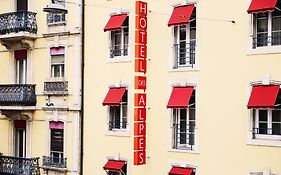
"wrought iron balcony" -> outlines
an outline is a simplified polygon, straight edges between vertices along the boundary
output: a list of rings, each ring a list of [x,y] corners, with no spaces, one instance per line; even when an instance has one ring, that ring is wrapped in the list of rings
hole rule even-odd
[[[253,128],[252,133],[252,137],[253,139],[256,138],[256,135],[260,135],[258,134],[265,135],[272,135],[281,136],[281,132],[280,125],[279,126],[277,125],[279,127],[275,128]]]
[[[126,129],[127,127],[127,122],[114,122],[110,121],[108,124],[109,126],[109,130],[122,129]]]
[[[66,81],[54,81],[52,82],[44,82],[44,92],[48,94],[49,93],[64,93],[68,92],[68,82]]]
[[[194,125],[173,124],[173,148],[176,149],[187,149],[191,150],[194,149],[195,139],[195,129]]]
[[[190,42],[192,43],[184,43],[176,44],[174,45],[175,61],[174,69],[176,69],[182,67],[191,67],[193,68],[196,62],[195,55],[195,49],[196,43],[194,42]]]
[[[35,85],[27,84],[1,84],[0,87],[0,106],[35,106],[36,104],[36,98],[35,89]]]
[[[51,157],[47,156],[43,156],[43,166],[46,167],[62,168],[67,168],[67,158]]]
[[[38,160],[39,162],[39,157],[37,158],[25,158],[6,156],[0,155],[0,174],[7,175],[40,175],[39,165]]]
[[[2,35],[10,33],[27,32],[35,34],[37,33],[36,13],[27,11],[17,11],[19,12],[15,12],[0,14],[0,34]]]
[[[127,45],[125,49],[115,49],[117,48],[113,49],[113,47],[110,51],[110,58],[113,58],[119,56],[127,56],[128,54],[128,47]]]
[[[268,36],[268,33],[257,34],[254,38],[253,36],[253,44],[252,48],[254,49],[258,47],[263,47],[274,46],[281,45],[281,33],[280,31],[276,32],[277,31],[273,32],[272,31],[272,36]]]

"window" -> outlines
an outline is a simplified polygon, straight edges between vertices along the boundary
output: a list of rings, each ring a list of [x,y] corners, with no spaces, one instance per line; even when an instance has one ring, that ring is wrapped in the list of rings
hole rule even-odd
[[[195,140],[196,117],[195,91],[194,87],[174,87],[167,106],[168,108],[172,108],[172,149],[194,150]]]
[[[25,84],[27,79],[27,50],[15,50],[14,53],[14,57],[16,60],[16,83],[19,84]]]
[[[126,90],[119,105],[117,106],[109,106],[109,130],[120,129],[126,129],[127,127],[127,90]]]
[[[173,116],[173,148],[176,149],[190,149],[192,150],[195,143],[194,141],[195,135],[195,93],[193,93],[190,100],[190,104],[188,108],[177,108],[172,110]]]
[[[51,77],[64,77],[65,75],[65,60],[64,47],[57,47],[55,48],[51,48]]]
[[[273,12],[269,12],[259,13],[253,14],[253,42],[253,48],[271,46],[281,45],[281,2],[278,2]]]
[[[49,13],[47,15],[47,24],[53,24],[62,23],[66,22],[66,18],[64,17],[67,15],[63,14]],[[65,6],[65,0],[58,0],[60,1],[55,1],[55,3],[61,4],[64,8]]]
[[[122,14],[112,15],[106,25],[104,29],[105,32],[108,31],[110,32],[110,58],[112,58],[122,56],[126,56],[128,55],[128,51],[129,31],[129,18],[128,14],[123,14],[125,13]]]
[[[280,86],[278,85],[256,85],[258,86],[253,86],[250,98],[248,104],[248,108],[252,110],[251,115],[252,123],[252,138],[255,139],[271,139],[278,138],[278,136],[280,140],[281,132],[281,99]]]
[[[118,56],[127,56],[128,54],[128,49],[129,31],[129,26],[128,17],[127,17],[122,26],[121,29],[119,29],[111,31],[111,43],[110,54],[110,58],[112,58]]]
[[[173,45],[173,69],[175,69],[187,67],[191,67],[193,68],[196,63],[195,55],[196,37],[196,10],[194,5],[186,5],[188,6],[183,6],[175,7],[171,17],[168,24],[169,26],[173,26],[173,38],[174,36]]]
[[[265,110],[267,109],[254,109],[253,116],[253,121],[254,124],[253,129],[253,135],[255,136],[256,134],[269,135],[281,135],[281,109]]]
[[[64,157],[64,123],[62,122],[50,122],[50,157],[45,156],[44,158],[43,156],[43,165],[53,167],[62,168],[66,168],[66,160]]]

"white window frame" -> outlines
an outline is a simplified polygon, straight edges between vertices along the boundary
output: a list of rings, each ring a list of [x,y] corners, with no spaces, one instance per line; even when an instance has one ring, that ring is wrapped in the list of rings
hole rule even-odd
[[[268,36],[267,43],[268,41],[267,46],[261,46],[257,47],[257,45],[254,49],[254,44],[253,37],[257,37],[257,14],[250,14],[249,17],[250,32],[249,43],[248,55],[262,54],[267,53],[277,53],[281,52],[281,44],[279,45],[273,45],[271,44],[272,40],[271,38],[272,34],[272,12],[265,12],[267,13],[268,23],[267,30],[268,28],[267,34],[268,32],[267,38]]]
[[[190,32],[191,30],[190,23],[187,24],[185,24],[178,26],[173,26],[174,36],[174,56],[174,64],[173,69],[180,69],[185,68],[187,67],[192,68],[192,66],[195,66],[196,62],[196,58],[193,59],[195,59],[195,64],[192,65],[192,64],[185,62],[187,63],[183,64],[180,64],[178,58],[179,54],[178,56],[177,50],[176,52],[176,46],[180,46],[181,41],[182,42],[185,42],[185,49],[187,49],[191,47],[191,42],[195,41],[196,44],[196,37],[195,39],[191,39]],[[186,39],[184,40],[180,40],[181,33],[182,29],[182,27],[185,27],[185,31]],[[186,60],[184,61],[187,61],[188,57],[187,55],[189,54],[189,58],[190,56],[190,48],[188,52],[185,53],[186,57]],[[179,49],[179,48],[177,49],[178,51]],[[195,51],[194,51],[195,53],[197,52]],[[196,57],[196,53],[195,56]],[[195,28],[196,30],[196,27]]]
[[[64,78],[65,76],[65,54],[62,54],[58,55],[51,55],[51,78]],[[52,61],[53,57],[57,57],[58,56],[63,56],[63,63],[52,63]],[[55,77],[55,66],[59,66],[59,76],[57,77]]]
[[[126,91],[122,97],[122,99],[120,103],[120,105],[116,106],[108,106],[109,114],[109,121],[108,123],[109,127],[109,131],[118,131],[127,130],[128,121],[128,91],[126,88]],[[116,116],[115,116],[111,116],[111,114],[110,109],[113,108],[117,108],[115,107],[120,108],[120,116],[118,116],[116,117],[119,117],[120,121],[120,128],[115,128],[113,127],[114,123],[113,125]],[[123,108],[124,106],[122,105],[126,105],[127,107],[126,106],[127,113],[126,111],[127,115],[125,116],[123,116]],[[125,126],[126,126],[124,129],[123,125],[124,127],[123,122],[123,121],[125,117],[127,121]],[[123,101],[123,97],[125,94],[126,92],[127,98],[125,102]],[[112,127],[110,130],[110,125],[112,122]]]
[[[128,20],[128,26],[122,26],[121,29],[119,29],[113,30],[108,32],[108,44],[109,42],[108,49],[108,57],[107,61],[108,63],[123,62],[130,62],[131,60],[129,56],[130,54],[130,31],[131,17],[130,17],[128,12],[121,12],[121,13],[125,13],[129,15],[127,16]],[[128,38],[127,51],[127,55],[122,54],[119,56],[111,56],[111,50],[113,49],[114,45],[113,36],[113,32],[118,31],[120,30],[121,32],[121,53],[124,53],[124,45],[125,47],[124,40],[124,34],[125,36],[124,29],[127,28],[128,28]],[[115,15],[120,13],[120,12],[116,13],[109,14],[111,15],[109,16]]]
[[[199,119],[200,114],[199,113],[199,105],[198,107],[199,98],[198,98],[200,87],[198,83],[198,79],[194,78],[195,79],[188,79],[174,80],[170,82],[170,84],[169,89],[170,87],[169,96],[170,96],[173,89],[173,87],[188,87],[186,86],[192,87],[190,86],[194,87],[195,93],[195,102],[196,106],[195,111],[195,119],[194,138],[194,144],[192,148],[192,150],[188,149],[174,149],[173,146],[173,111],[174,110],[170,109],[169,116],[168,118],[170,118],[169,124],[168,139],[168,151],[171,152],[179,152],[195,154],[199,154],[200,145],[199,144],[199,132],[200,128]]]
[[[263,139],[267,140],[265,139],[274,140],[281,140],[281,135],[271,135],[272,133],[272,131],[268,129],[271,128],[272,128],[272,111],[274,110],[270,109],[252,109],[256,111],[254,113],[253,111],[254,119],[253,124],[254,128],[259,128],[259,122],[260,124],[259,115],[259,111],[261,110],[265,110],[267,113],[267,134],[255,134],[255,139]]]
[[[19,84],[26,84],[27,80],[27,59],[18,59],[20,60],[16,60],[16,83]],[[24,63],[21,65],[23,66],[22,69],[20,69],[20,62]],[[22,79],[20,82],[20,75],[21,73],[22,75]],[[20,70],[23,70],[22,71],[20,74]]]
[[[190,109],[188,108],[179,108],[175,109],[172,109],[173,116],[173,127],[175,127],[174,125],[181,125],[181,112],[182,110],[186,110],[185,123],[186,121],[186,131],[188,131],[190,130],[190,126],[189,123],[192,122],[196,123],[196,113],[195,116],[195,120],[191,120],[190,117]],[[185,138],[186,143],[184,144],[181,143],[181,136],[178,136],[177,140],[175,140],[175,132],[172,139],[174,143],[172,146],[174,147],[176,143],[176,147],[178,148],[172,148],[174,149],[185,150],[196,145],[195,144],[191,146],[189,143],[191,141],[189,140],[190,138],[189,132],[187,132]],[[178,133],[181,133],[180,132],[181,128],[178,128],[177,126]],[[195,138],[195,131],[192,132],[194,132],[193,134],[194,140]],[[195,130],[196,126],[195,125],[193,129]],[[195,141],[193,140],[194,143]],[[174,128],[173,130],[175,130]],[[179,135],[181,134],[177,134]]]
[[[199,59],[198,52],[197,44],[198,38],[198,33],[197,26],[198,26],[196,18],[197,18],[197,13],[196,11],[195,18],[190,20],[191,21],[195,20],[196,24],[195,30],[196,28],[195,41],[195,52],[194,50],[195,55],[194,60],[195,60],[195,64],[193,64],[193,67],[185,66],[178,66],[176,54],[175,48],[175,44],[178,44],[179,42],[179,35],[178,33],[176,37],[175,35],[175,27],[179,27],[178,26],[174,26],[170,27],[170,48],[171,48],[169,52],[169,68],[168,66],[169,72],[194,71],[198,71],[199,69],[199,62],[198,57]],[[187,28],[186,43],[190,43],[190,23],[186,24],[184,24]],[[182,3],[184,4],[175,4],[170,7],[172,7],[170,10],[172,15],[173,8],[179,6],[186,5],[186,3]],[[196,10],[199,3],[200,2],[196,2],[195,6]],[[179,30],[176,32],[179,33]]]

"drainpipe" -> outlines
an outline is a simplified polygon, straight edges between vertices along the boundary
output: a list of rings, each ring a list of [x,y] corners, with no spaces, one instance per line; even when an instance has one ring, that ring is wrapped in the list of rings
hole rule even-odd
[[[81,4],[82,12],[81,16],[82,20],[81,27],[81,45],[82,49],[81,54],[81,91],[81,132],[80,130],[81,134],[80,141],[81,141],[80,146],[80,175],[83,175],[83,166],[84,144],[84,65],[85,57],[84,59],[85,53],[85,16],[85,0],[80,0],[82,1]]]

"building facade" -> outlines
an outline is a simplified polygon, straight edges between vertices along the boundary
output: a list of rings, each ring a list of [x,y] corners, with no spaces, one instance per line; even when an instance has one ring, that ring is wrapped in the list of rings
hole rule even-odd
[[[280,66],[281,36],[280,31],[281,17],[279,1],[271,0],[223,1],[219,0],[205,1],[157,0],[140,2],[128,0],[85,0],[85,105],[83,174],[107,175],[205,175],[209,174],[226,175],[281,175],[281,165],[279,158],[281,151],[281,135],[280,92],[281,75]]]
[[[0,126],[1,130],[0,159],[1,164],[0,169],[0,174],[19,174],[23,175],[38,174],[79,174],[80,156],[81,86],[81,18],[72,18],[72,16],[81,16],[81,2],[78,0],[68,3],[64,1],[55,1],[68,10],[68,14],[53,14],[43,12],[43,9],[53,1],[24,0],[6,0],[0,2],[1,6],[0,13],[0,51],[1,63],[0,67],[2,76],[0,78]]]

